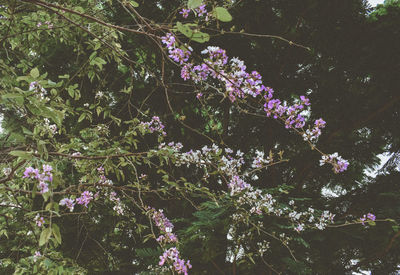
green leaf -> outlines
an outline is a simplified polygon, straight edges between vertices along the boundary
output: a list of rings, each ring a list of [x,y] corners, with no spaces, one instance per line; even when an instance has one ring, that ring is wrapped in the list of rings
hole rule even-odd
[[[213,10],[213,14],[215,17],[217,19],[223,22],[228,22],[232,21],[232,17],[228,10],[222,7],[218,7]]]
[[[208,42],[210,38],[209,34],[201,32],[197,32],[193,33],[193,34],[191,38],[192,40],[197,42],[199,43],[203,43]]]
[[[86,116],[85,112],[84,114],[83,112],[78,119],[78,123],[84,120]]]
[[[61,244],[62,241],[60,231],[58,225],[54,224],[52,224],[52,232],[57,242],[57,243]]]
[[[39,70],[36,68],[35,68],[30,71],[30,75],[34,78],[38,78],[40,74],[39,75]]]
[[[48,200],[50,196],[50,192],[46,192],[42,194],[42,196],[45,202],[47,202],[47,200]]]
[[[188,7],[189,9],[193,9],[197,8],[202,5],[202,2],[204,1],[200,0],[189,0],[188,3]]]
[[[41,233],[39,241],[39,246],[42,246],[49,241],[51,234],[51,228],[45,228]]]
[[[30,152],[23,151],[19,151],[15,150],[17,151],[11,151],[9,154],[13,156],[19,157],[23,159],[28,159],[26,160],[32,159],[32,156]]]
[[[102,65],[106,64],[106,61],[103,59],[99,57],[97,57],[90,63],[93,64],[94,64],[98,66],[100,70],[101,68],[102,70]]]
[[[45,269],[49,269],[52,265],[53,263],[50,259],[46,258],[45,258],[43,262],[45,267],[47,268]]]
[[[69,87],[68,89],[68,93],[70,96],[70,97],[74,98],[75,94],[75,90],[73,88]]]
[[[16,101],[18,105],[22,105],[24,101],[24,99],[23,95],[15,93],[9,93],[2,95],[2,97],[3,101],[5,99],[11,99],[15,100],[15,103]]]
[[[50,118],[56,123],[58,127],[60,127],[62,123],[63,117],[64,116],[62,112],[61,111],[55,110],[49,107],[46,107],[42,109],[42,112],[43,116]]]
[[[198,25],[189,23],[187,24],[183,24],[179,22],[177,22],[176,26],[179,32],[180,32],[190,39],[197,42],[201,43],[208,42],[210,38],[209,34],[197,31],[194,32],[191,27],[198,27],[196,26]]]
[[[47,204],[45,208],[46,211],[51,210],[53,203],[51,202]]]
[[[255,265],[256,263],[252,257],[252,254],[247,254],[246,256],[250,259],[253,264]]]
[[[193,32],[187,24],[183,25],[182,23],[178,22],[176,24],[178,31],[185,35],[186,36],[190,38],[192,37]]]
[[[2,95],[2,98],[5,99],[13,99],[20,98],[22,97],[23,99],[23,95],[14,93],[9,93]]]
[[[132,6],[136,8],[140,6],[139,5],[136,1],[133,1],[131,0],[130,3]]]
[[[93,60],[97,54],[97,51],[95,51],[89,56],[89,60]]]

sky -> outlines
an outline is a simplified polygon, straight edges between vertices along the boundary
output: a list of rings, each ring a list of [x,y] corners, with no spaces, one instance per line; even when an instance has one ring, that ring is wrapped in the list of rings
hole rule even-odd
[[[377,4],[381,4],[385,1],[383,0],[368,0],[368,1],[373,7],[377,5]]]

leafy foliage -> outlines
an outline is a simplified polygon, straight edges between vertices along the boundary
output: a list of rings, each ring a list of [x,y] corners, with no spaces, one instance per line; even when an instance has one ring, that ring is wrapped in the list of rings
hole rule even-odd
[[[97,274],[113,273],[157,274],[170,273],[174,260],[166,256],[167,266],[158,263],[168,249],[177,246],[180,260],[190,259],[193,274],[262,274],[266,272],[286,274],[343,274],[366,269],[379,274],[397,273],[400,260],[398,247],[400,214],[397,165],[395,155],[399,153],[399,63],[399,1],[387,1],[373,9],[361,0],[333,2],[315,0],[299,1],[152,1],[68,1],[6,0],[0,6],[0,111],[2,122],[0,137],[1,150],[0,229],[0,274]],[[313,105],[304,115],[310,122],[323,116],[327,124],[316,147],[276,120],[266,117],[261,99],[248,95],[233,102],[221,78],[183,81],[179,72],[186,63],[174,60],[163,41],[168,32],[177,40],[172,48],[190,52],[195,64],[201,64],[205,59],[201,51],[215,45],[244,61],[249,71],[257,70],[287,105],[307,94]],[[335,174],[326,166],[319,167],[320,150],[340,153],[351,162],[345,174]],[[372,178],[366,172],[379,164],[378,154],[392,154],[392,163]],[[249,182],[258,193],[233,192],[232,183],[240,184]],[[266,162],[258,168],[251,165],[257,155]],[[324,219],[323,230],[318,229],[317,220]],[[334,223],[330,225],[331,213],[335,214]],[[45,172],[46,165],[50,165],[53,170]],[[361,217],[368,213],[376,216]]]

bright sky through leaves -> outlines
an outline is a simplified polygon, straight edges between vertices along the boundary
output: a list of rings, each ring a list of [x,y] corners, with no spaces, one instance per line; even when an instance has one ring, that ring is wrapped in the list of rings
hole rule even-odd
[[[373,7],[379,4],[383,4],[384,0],[370,0],[368,1]]]

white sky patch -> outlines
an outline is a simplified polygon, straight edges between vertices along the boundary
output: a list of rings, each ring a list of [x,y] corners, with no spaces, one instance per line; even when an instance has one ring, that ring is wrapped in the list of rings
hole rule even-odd
[[[377,156],[380,160],[380,164],[378,164],[375,168],[371,170],[372,169],[366,169],[364,170],[365,174],[366,174],[371,177],[376,177],[378,172],[389,159],[392,155],[390,152],[386,152],[378,155]]]
[[[384,2],[384,0],[368,0],[368,1],[371,5],[372,6],[374,7],[379,4],[383,4]]]

